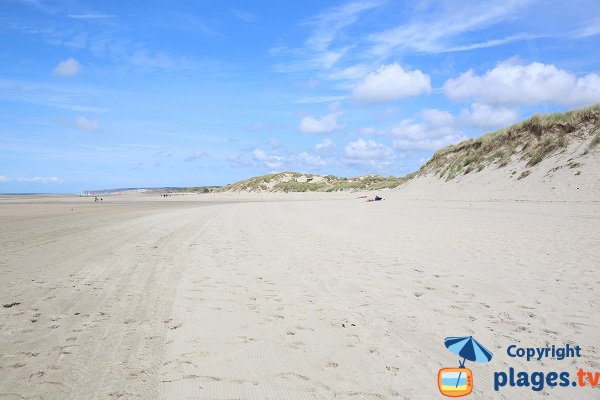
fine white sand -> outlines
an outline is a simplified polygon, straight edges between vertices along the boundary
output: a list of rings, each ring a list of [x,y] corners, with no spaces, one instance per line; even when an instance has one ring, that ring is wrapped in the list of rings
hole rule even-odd
[[[578,368],[599,371],[599,264],[600,205],[593,191],[554,198],[544,192],[535,198],[527,191],[470,194],[461,184],[431,189],[418,179],[400,190],[380,192],[387,200],[367,204],[354,193],[333,194],[185,195],[163,199],[157,195],[109,196],[99,205],[89,198],[55,197],[10,197],[0,199],[0,302],[13,307],[0,307],[0,399],[441,399],[437,386],[437,369],[458,366],[458,359],[443,346],[445,336],[473,335],[495,353],[491,364],[467,363],[476,378],[473,399],[544,397],[530,389],[505,388],[497,394],[492,389],[493,370],[567,371],[574,375]],[[529,347],[580,344],[583,357],[573,360],[534,362],[508,358],[504,349],[511,344]],[[545,388],[549,398],[597,399],[600,393],[597,388]]]

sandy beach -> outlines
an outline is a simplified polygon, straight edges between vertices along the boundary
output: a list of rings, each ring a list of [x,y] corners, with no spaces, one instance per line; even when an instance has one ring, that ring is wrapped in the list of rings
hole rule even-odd
[[[436,380],[438,368],[458,366],[458,359],[443,346],[445,336],[474,335],[496,355],[491,364],[469,364],[475,375],[474,399],[527,397],[531,388],[509,388],[492,392],[492,372],[513,368],[531,372],[543,366],[556,370],[599,370],[598,356],[598,242],[600,214],[597,202],[588,198],[581,201],[416,199],[410,189],[384,192],[385,201],[367,204],[354,193],[330,194],[255,194],[185,195],[164,199],[157,196],[110,196],[98,205],[90,198],[35,196],[0,199],[0,279],[2,286],[0,316],[0,399],[425,399],[440,398]],[[545,361],[541,364],[507,357],[505,350],[511,343],[527,347],[569,343],[582,346],[582,358]],[[576,388],[577,399],[598,398],[598,388]],[[573,388],[552,388],[552,396],[572,396]]]

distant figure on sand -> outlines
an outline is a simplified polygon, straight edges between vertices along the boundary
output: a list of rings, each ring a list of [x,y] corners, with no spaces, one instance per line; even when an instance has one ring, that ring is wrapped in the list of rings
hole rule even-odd
[[[98,202],[98,198],[96,195],[94,201],[97,202]]]
[[[369,198],[371,199],[366,200],[367,202],[378,201],[384,200],[383,198],[377,195],[373,198]]]

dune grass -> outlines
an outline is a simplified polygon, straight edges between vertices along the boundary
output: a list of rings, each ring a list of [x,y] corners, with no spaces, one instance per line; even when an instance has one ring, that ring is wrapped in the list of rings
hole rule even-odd
[[[223,187],[218,191],[241,191],[260,192],[265,191],[288,192],[327,192],[344,191],[377,190],[397,187],[412,178],[412,174],[400,178],[392,176],[385,177],[378,175],[372,175],[350,178],[333,176],[333,175],[322,176],[311,174],[303,174],[296,172],[283,172],[276,174],[270,174],[252,178]]]
[[[544,115],[535,115],[515,125],[441,149],[420,169],[419,174],[426,174],[432,172],[442,178],[453,179],[459,175],[479,171],[492,164],[502,167],[506,166],[514,159],[520,159],[526,161],[528,166],[535,166],[549,156],[565,148],[573,138],[581,134],[580,127],[584,124],[592,124],[594,129],[600,127],[600,103],[593,106],[563,113],[556,113]],[[600,137],[595,137],[590,144],[591,149],[600,142]]]
[[[599,130],[590,142],[586,150],[586,154],[587,153],[598,146],[600,143],[600,132]]]
[[[600,145],[600,104],[563,113],[555,113],[543,115],[535,115],[521,122],[506,128],[438,150],[418,171],[402,177],[371,175],[351,178],[339,177],[331,175],[324,176],[294,172],[285,172],[255,177],[216,189],[218,191],[235,191],[322,192],[345,191],[378,190],[397,187],[417,176],[432,173],[447,180],[453,179],[460,175],[479,172],[491,165],[501,168],[516,160],[524,160],[529,168],[535,166],[548,157],[566,148],[573,139],[587,140],[594,134],[585,152],[589,152]],[[519,175],[519,179],[526,177],[531,171]]]

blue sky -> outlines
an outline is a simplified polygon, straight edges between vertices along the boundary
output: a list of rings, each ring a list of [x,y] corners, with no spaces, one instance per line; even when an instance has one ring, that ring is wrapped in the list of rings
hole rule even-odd
[[[0,192],[77,192],[81,190],[120,187],[219,185],[274,171],[290,170],[347,176],[371,173],[400,176],[416,170],[437,148],[511,124],[534,113],[560,111],[600,102],[600,3],[596,1],[311,1],[177,1],[85,1],[0,0]]]

